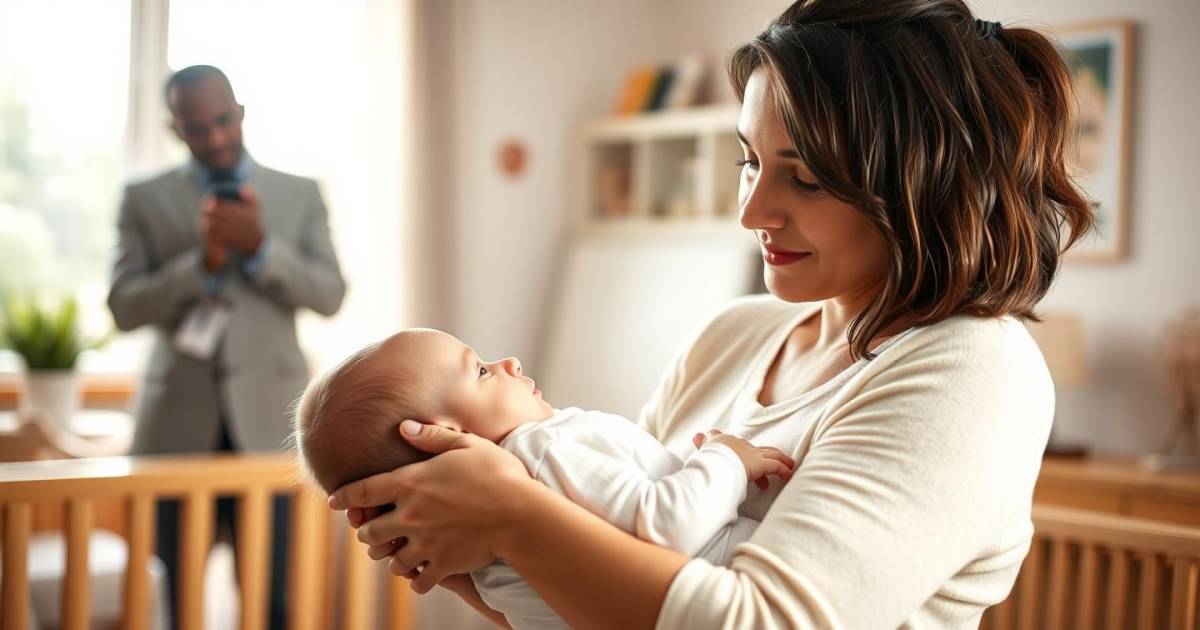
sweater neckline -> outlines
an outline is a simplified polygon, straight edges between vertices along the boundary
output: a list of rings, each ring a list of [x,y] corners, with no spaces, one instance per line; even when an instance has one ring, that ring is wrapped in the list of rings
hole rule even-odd
[[[795,328],[806,322],[821,311],[823,302],[812,303],[810,308],[801,309],[770,335],[755,360],[751,369],[746,371],[743,381],[730,405],[730,411],[742,411],[744,424],[752,426],[764,424],[785,417],[839,389],[867,365],[866,359],[861,358],[827,380],[798,395],[764,406],[758,401],[768,369],[782,350],[787,339]],[[876,357],[914,329],[910,328],[892,336],[874,349]]]

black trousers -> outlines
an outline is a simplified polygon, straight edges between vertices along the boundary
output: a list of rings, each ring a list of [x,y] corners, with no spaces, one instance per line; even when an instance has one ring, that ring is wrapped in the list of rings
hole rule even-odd
[[[288,550],[290,501],[286,495],[275,495],[272,501],[271,554],[268,617],[268,627],[272,630],[284,630],[287,626],[287,554]],[[169,603],[171,628],[179,627],[176,608],[178,580],[179,517],[180,500],[162,500],[157,502],[156,545],[157,554],[166,566],[169,595]],[[219,537],[224,529],[231,533],[235,556],[237,552],[237,505],[234,497],[217,498],[215,509],[215,532]],[[235,452],[223,421],[216,452]]]

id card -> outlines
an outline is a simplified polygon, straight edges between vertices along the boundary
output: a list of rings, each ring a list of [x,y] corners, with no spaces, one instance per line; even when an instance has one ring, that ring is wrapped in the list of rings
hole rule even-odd
[[[205,300],[193,307],[184,318],[174,336],[174,345],[180,352],[198,359],[208,360],[213,358],[229,320],[228,310],[220,301]]]

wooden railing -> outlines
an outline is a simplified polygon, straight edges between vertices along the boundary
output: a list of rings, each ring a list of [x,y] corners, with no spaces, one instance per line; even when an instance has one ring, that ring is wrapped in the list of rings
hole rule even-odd
[[[1200,529],[1076,509],[1035,505],[1033,513],[1035,538],[1009,599],[985,612],[981,630],[1038,629],[1140,629],[1198,630],[1200,559]]]
[[[290,623],[293,630],[341,629],[364,630],[374,624],[376,571],[343,519],[332,518],[321,497],[301,484],[293,461],[282,456],[246,455],[159,458],[105,458],[0,464],[0,522],[3,532],[3,572],[0,587],[0,628],[26,628],[30,598],[26,568],[29,538],[34,531],[53,530],[66,534],[67,559],[62,600],[62,627],[68,630],[88,628],[90,608],[88,553],[89,533],[97,527],[113,530],[127,541],[129,553],[125,577],[122,628],[140,630],[149,627],[150,582],[147,567],[153,549],[155,501],[166,498],[182,500],[177,608],[180,630],[200,630],[203,626],[204,569],[212,537],[214,501],[231,495],[239,502],[237,534],[241,629],[262,629],[266,618],[271,496],[285,493],[293,497],[289,559]],[[987,630],[1083,628],[1200,630],[1200,529],[1074,509],[1034,505],[1035,539],[1009,599],[985,613],[981,627]],[[408,630],[412,618],[407,581],[389,576],[383,626],[393,630]],[[339,538],[348,550],[338,563],[330,559]]]
[[[267,455],[222,456],[124,457],[0,464],[0,505],[3,529],[3,571],[0,589],[0,628],[26,628],[30,598],[26,563],[31,532],[55,528],[66,535],[67,560],[62,595],[62,627],[67,630],[88,628],[90,609],[88,547],[90,531],[99,526],[118,532],[128,544],[124,592],[122,628],[138,630],[148,628],[150,587],[148,563],[152,553],[157,499],[181,499],[178,589],[176,607],[180,630],[202,630],[205,563],[213,537],[213,504],[218,497],[234,496],[239,504],[237,536],[241,629],[256,630],[265,626],[268,593],[271,499],[276,493],[292,496],[288,583],[290,627],[294,630],[315,630],[331,627],[360,630],[371,627],[375,607],[373,582],[377,573],[355,538],[354,531],[340,519],[331,519],[323,498],[301,484],[295,464],[288,457]],[[406,580],[389,576],[385,626],[391,630],[408,630],[411,621],[410,592]],[[348,544],[343,563],[332,567],[331,551],[338,536]]]

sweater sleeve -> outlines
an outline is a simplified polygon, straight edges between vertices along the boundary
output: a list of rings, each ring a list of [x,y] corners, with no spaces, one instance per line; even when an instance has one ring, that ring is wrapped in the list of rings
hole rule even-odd
[[[812,445],[751,539],[737,548],[729,569],[694,559],[676,575],[659,614],[658,628],[895,628],[907,619],[956,574],[982,555],[993,553],[1008,524],[1019,518],[1028,522],[1032,491],[1053,412],[1053,389],[1041,355],[1019,323],[990,320],[961,329],[941,342],[909,344],[850,391],[839,397],[814,429]]]

